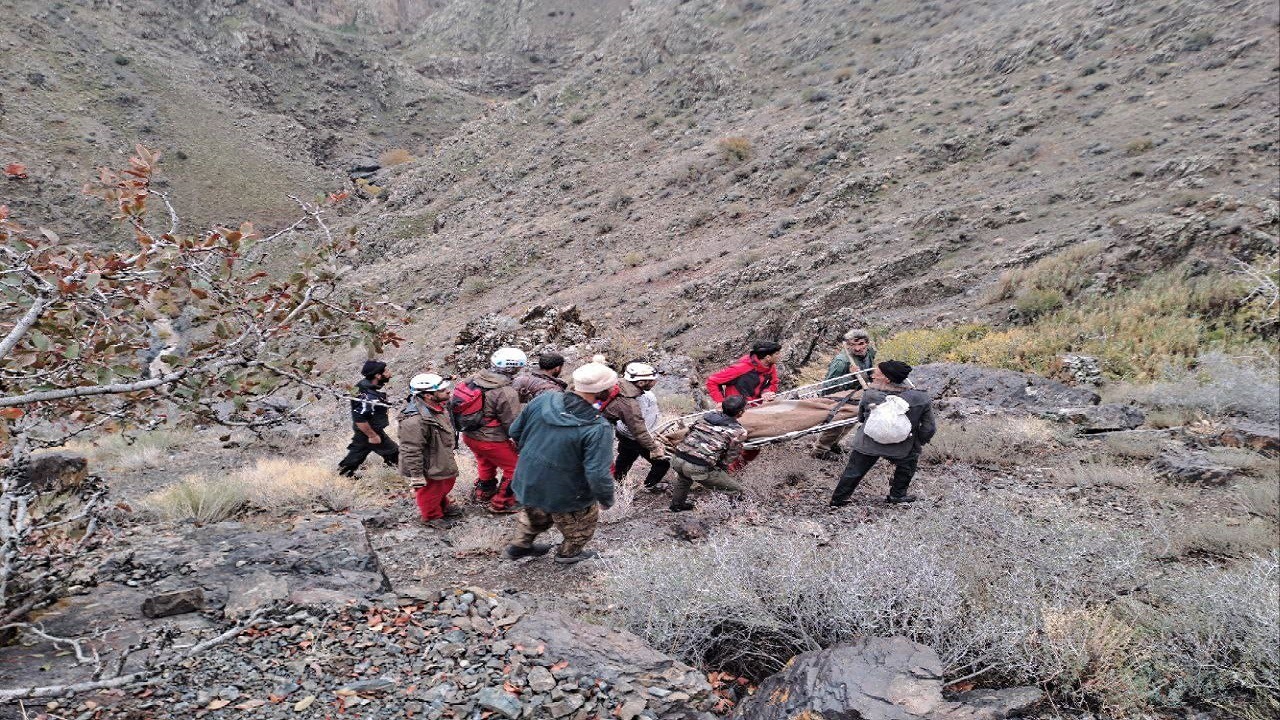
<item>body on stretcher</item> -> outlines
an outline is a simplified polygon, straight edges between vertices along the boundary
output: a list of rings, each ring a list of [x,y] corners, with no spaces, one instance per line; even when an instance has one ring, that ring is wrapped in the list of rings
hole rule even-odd
[[[857,382],[857,375],[864,375],[869,371],[861,371],[778,393],[772,401],[753,401],[739,421],[748,432],[745,447],[750,448],[787,441],[833,428],[856,424],[858,420],[858,402],[861,396],[861,389],[851,389]],[[665,443],[674,446],[698,419],[712,411],[708,410],[674,419],[659,426],[654,433]]]

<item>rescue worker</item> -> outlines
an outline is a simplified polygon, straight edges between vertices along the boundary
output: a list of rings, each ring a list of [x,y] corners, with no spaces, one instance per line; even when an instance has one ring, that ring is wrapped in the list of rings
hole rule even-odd
[[[509,429],[521,411],[521,404],[516,390],[512,385],[512,379],[528,363],[525,353],[517,348],[505,347],[497,350],[490,357],[490,367],[467,381],[468,388],[455,388],[453,401],[455,412],[460,391],[473,388],[480,391],[482,398],[478,427],[471,429],[460,423],[464,443],[475,456],[478,476],[473,497],[478,503],[487,503],[490,511],[497,513],[516,512],[516,501],[511,489],[518,459],[516,449],[509,436]]]
[[[401,442],[399,473],[410,480],[422,520],[430,525],[444,518],[461,516],[462,511],[447,498],[456,481],[458,469],[454,456],[457,438],[447,404],[450,396],[450,383],[437,374],[426,373],[414,376],[409,383],[411,395],[399,419],[398,431]]]
[[[772,399],[779,387],[776,363],[782,345],[772,341],[760,341],[754,343],[749,353],[740,358],[732,364],[708,376],[706,383],[706,389],[714,402],[720,403],[727,397],[735,395],[743,396],[748,402],[761,399],[766,400]]]
[[[739,458],[747,432],[737,420],[746,410],[745,396],[732,394],[721,402],[721,412],[711,412],[698,419],[674,449],[671,464],[676,473],[669,510],[673,512],[691,511],[695,506],[686,500],[694,482],[731,493],[741,493],[742,485],[730,477],[728,470]]]
[[[638,457],[643,457],[651,464],[643,486],[651,492],[660,492],[660,485],[670,466],[667,450],[652,434],[659,421],[659,410],[656,398],[651,391],[657,382],[658,376],[654,367],[646,363],[634,362],[625,365],[623,377],[616,387],[616,391],[601,409],[605,418],[614,424],[618,443],[614,471],[614,482],[622,482]]]
[[[915,474],[922,449],[934,436],[936,429],[929,394],[905,386],[912,367],[904,362],[892,360],[878,364],[873,371],[871,388],[865,391],[859,405],[859,417],[862,423],[856,431],[847,463],[830,501],[831,507],[841,507],[850,504],[850,497],[865,475],[879,458],[884,458],[895,466],[886,503],[910,503],[918,499],[906,492]],[[911,432],[903,441],[892,444],[882,444],[865,435],[865,424],[873,407],[883,402],[891,395],[898,396],[907,403],[906,417],[910,422]]]
[[[350,402],[353,437],[347,448],[347,455],[339,462],[338,471],[341,476],[352,477],[370,453],[378,454],[387,465],[395,468],[398,464],[399,447],[388,435],[386,430],[389,425],[388,410],[388,395],[381,390],[392,376],[385,363],[378,360],[367,360],[360,371],[363,377],[357,384],[354,397]]]
[[[594,534],[601,508],[610,508],[614,501],[614,484],[610,469],[613,447],[611,426],[594,406],[608,395],[617,382],[617,374],[606,365],[594,361],[577,368],[572,374],[573,390],[565,393],[543,393],[524,409],[511,428],[511,436],[519,446],[520,454],[514,487],[517,499],[523,506],[513,541],[504,551],[504,557],[511,560],[546,554],[551,546],[534,544],[537,537],[554,525],[564,536],[554,559],[559,564],[572,564],[598,556],[596,552],[584,549]]]
[[[847,330],[843,337],[843,347],[830,362],[824,380],[830,380],[861,371],[870,371],[875,365],[875,348],[871,346],[869,335],[865,330],[858,328]],[[814,458],[832,461],[845,452],[839,443],[853,427],[851,424],[825,430],[819,435],[812,452]],[[828,396],[835,393],[844,394],[864,389],[870,385],[869,372],[855,376],[848,384],[830,388],[822,393]]]
[[[539,355],[538,368],[530,372],[516,377],[513,383],[522,404],[527,404],[532,401],[534,397],[544,392],[563,392],[567,387],[567,383],[558,376],[562,373],[565,360],[563,356],[555,352],[544,352]]]
[[[727,367],[710,375],[706,382],[707,391],[716,403],[732,396],[742,396],[749,402],[758,400],[771,401],[777,392],[779,385],[776,363],[781,350],[781,344],[771,341],[759,341],[754,343],[749,353]],[[759,455],[760,449],[744,450],[729,468],[729,472],[738,472]]]

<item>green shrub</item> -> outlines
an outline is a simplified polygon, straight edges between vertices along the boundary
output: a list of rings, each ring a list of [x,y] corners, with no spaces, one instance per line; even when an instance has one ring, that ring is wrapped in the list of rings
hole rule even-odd
[[[896,334],[879,344],[876,356],[884,360],[895,359],[914,365],[946,359],[956,348],[981,339],[992,330],[987,326],[975,324],[965,324],[956,326],[907,330]]]

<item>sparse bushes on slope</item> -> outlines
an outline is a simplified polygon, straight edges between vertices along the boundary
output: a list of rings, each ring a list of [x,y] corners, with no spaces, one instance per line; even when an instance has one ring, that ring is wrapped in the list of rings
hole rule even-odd
[[[254,505],[267,511],[304,511],[314,506],[334,513],[367,506],[370,501],[368,494],[353,478],[340,476],[331,467],[279,458],[259,459],[254,466],[241,468],[231,478],[249,488],[249,498]]]
[[[1173,705],[1187,698],[1210,701],[1244,718],[1274,718],[1280,711],[1280,607],[1280,553],[1274,552],[1231,567],[1184,570],[1156,593],[1160,603],[1147,620],[1157,646],[1165,683],[1160,694]]]
[[[1276,555],[1253,559],[1237,569],[1186,572],[1145,605],[1142,587],[1148,583],[1145,535],[1091,524],[1072,514],[1028,517],[985,496],[957,488],[930,510],[852,527],[823,547],[808,537],[758,527],[723,536],[694,547],[637,548],[609,560],[606,574],[624,625],[662,649],[699,664],[760,677],[778,669],[795,653],[834,645],[862,635],[904,635],[936,649],[950,678],[979,675],[992,682],[1041,684],[1061,702],[1118,717],[1139,715],[1149,707],[1197,702],[1263,708],[1277,693]]]
[[[1104,603],[1134,585],[1142,551],[1138,538],[1091,526],[1085,533],[1076,518],[1025,518],[972,492],[956,490],[943,505],[896,521],[855,527],[826,547],[816,547],[811,539],[752,529],[690,549],[637,550],[610,561],[609,574],[626,625],[659,647],[696,662],[759,676],[777,669],[795,652],[828,646],[862,635],[905,635],[935,648],[952,674],[961,675],[982,670],[1017,681],[1049,680],[1062,688],[1077,688],[1082,680],[1061,665],[1045,617]]]
[[[1277,396],[1276,383],[1278,368],[1272,360],[1230,356],[1215,352],[1199,357],[1193,369],[1166,368],[1161,382],[1148,385],[1121,388],[1117,394],[1122,398],[1160,409],[1182,409],[1202,412],[1209,415],[1242,415],[1261,422],[1275,422],[1280,416],[1280,400]]]
[[[1047,269],[1037,271],[1023,302],[1038,313],[1032,324],[1001,329],[971,324],[942,328],[906,330],[881,343],[879,357],[901,359],[912,364],[934,361],[972,362],[980,365],[1049,374],[1060,355],[1070,352],[1097,356],[1108,378],[1148,381],[1166,375],[1169,367],[1187,366],[1206,350],[1250,352],[1272,341],[1274,329],[1268,321],[1263,297],[1246,300],[1248,289],[1238,277],[1215,273],[1189,279],[1174,270],[1154,276],[1135,287],[1079,299],[1055,310],[1058,295],[1068,299],[1081,279],[1057,265],[1056,257]],[[996,288],[998,298],[1021,287],[1016,283]]]

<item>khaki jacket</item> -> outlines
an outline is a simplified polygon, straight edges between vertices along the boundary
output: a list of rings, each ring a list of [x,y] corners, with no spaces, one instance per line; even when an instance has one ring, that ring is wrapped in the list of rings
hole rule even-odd
[[[456,437],[448,410],[434,411],[423,401],[414,398],[403,411],[399,420],[398,433],[400,442],[399,473],[410,480],[414,487],[419,487],[427,480],[441,480],[457,477],[458,469],[455,459]]]
[[[487,419],[497,419],[498,425],[486,425],[477,430],[462,433],[473,440],[492,442],[503,442],[509,439],[509,430],[511,425],[519,415],[522,407],[517,391],[513,386],[511,378],[488,368],[472,378],[476,385],[484,390],[483,418]]]
[[[612,423],[621,422],[627,429],[630,435],[639,444],[651,453],[655,453],[660,457],[666,454],[665,448],[654,439],[648,429],[639,400],[643,391],[627,380],[619,379],[619,394],[602,409],[602,415]]]

